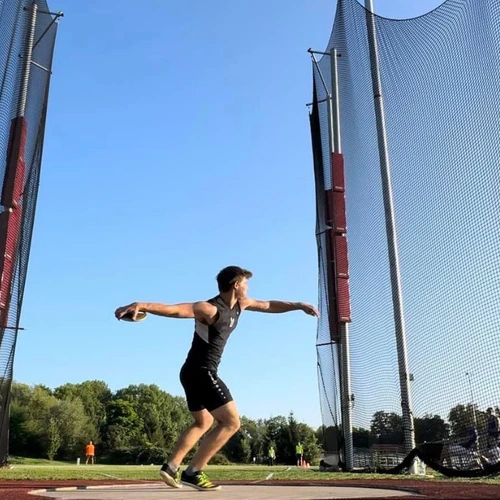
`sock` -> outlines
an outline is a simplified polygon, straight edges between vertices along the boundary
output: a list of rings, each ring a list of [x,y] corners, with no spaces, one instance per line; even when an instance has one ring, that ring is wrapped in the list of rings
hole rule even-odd
[[[162,471],[166,471],[167,468],[170,468],[171,471],[175,472],[178,470],[178,466],[173,466],[175,465],[171,462],[164,462],[161,469]]]
[[[195,471],[190,465],[186,468],[185,473],[185,474],[190,476],[194,476],[198,471]]]
[[[169,461],[167,465],[168,465],[173,472],[177,472],[177,471],[179,468],[180,467],[174,464],[170,461]]]

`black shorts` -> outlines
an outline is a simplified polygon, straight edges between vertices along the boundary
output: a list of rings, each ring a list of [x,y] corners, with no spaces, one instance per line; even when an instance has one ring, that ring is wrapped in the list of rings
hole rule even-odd
[[[188,408],[192,412],[199,411],[206,409],[210,412],[224,405],[229,402],[233,401],[233,397],[225,384],[217,375],[217,374],[206,369],[188,367],[184,365],[181,370],[180,375],[180,380],[185,392]]]

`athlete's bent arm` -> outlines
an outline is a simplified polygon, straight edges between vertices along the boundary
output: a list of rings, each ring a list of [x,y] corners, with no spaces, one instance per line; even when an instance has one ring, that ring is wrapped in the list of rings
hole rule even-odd
[[[283,313],[297,310],[301,310],[307,314],[314,316],[319,316],[318,310],[312,305],[300,302],[289,302],[273,300],[267,301],[263,301],[247,298],[240,301],[241,308],[246,310],[259,312],[272,313]]]
[[[131,314],[134,321],[139,312],[144,312],[164,317],[185,319],[190,318],[195,318],[199,320],[210,324],[213,320],[218,310],[212,305],[206,302],[186,303],[182,303],[171,305],[160,303],[150,303],[134,302],[132,304],[118,308],[115,312],[116,319],[120,319],[127,314]]]

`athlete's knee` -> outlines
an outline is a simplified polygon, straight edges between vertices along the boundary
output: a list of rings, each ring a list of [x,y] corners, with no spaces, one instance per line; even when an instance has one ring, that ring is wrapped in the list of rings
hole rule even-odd
[[[241,425],[239,415],[235,408],[223,408],[218,409],[221,411],[214,411],[214,416],[217,421],[217,425],[223,427],[228,431],[235,433],[239,430]]]
[[[211,427],[213,422],[213,418],[211,421],[201,421],[203,422],[197,421],[193,422],[192,427],[198,429],[204,433],[206,433]]]
[[[239,417],[236,417],[236,419],[230,421],[229,426],[230,430],[234,433],[235,433],[240,429],[241,425],[241,423]]]
[[[204,410],[197,412],[191,412],[194,419],[192,426],[204,431],[208,431],[212,425],[214,420],[213,416],[206,410]]]
[[[233,434],[237,432],[240,428],[241,424],[240,423],[239,417],[235,416],[237,417],[229,417],[225,418],[217,419],[217,426],[222,427],[229,432]]]

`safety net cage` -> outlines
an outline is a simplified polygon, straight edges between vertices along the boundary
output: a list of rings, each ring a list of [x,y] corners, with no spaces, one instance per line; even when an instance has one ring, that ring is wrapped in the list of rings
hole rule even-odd
[[[314,92],[310,116],[317,199],[317,235],[319,259],[320,306],[322,314],[317,334],[318,376],[324,427],[331,430],[324,455],[338,454],[341,463],[348,442],[352,443],[350,470],[407,471],[415,457],[447,475],[479,476],[500,471],[499,425],[500,407],[500,147],[500,0],[448,0],[432,11],[418,18],[395,20],[374,15],[356,0],[339,0],[329,45],[313,63]],[[331,308],[337,292],[328,287],[328,266],[337,259],[325,243],[331,230],[325,192],[332,188],[331,122],[328,106],[335,91],[332,75],[337,75],[341,150],[344,164],[349,272],[350,317],[348,346],[334,333]],[[341,347],[349,351],[350,371],[343,370],[339,355]],[[342,383],[347,376],[351,392],[342,394]],[[352,427],[342,417],[347,411],[352,419]],[[334,48],[337,72],[331,71]]]
[[[52,60],[57,28],[57,20],[61,13],[51,14],[45,0],[0,0],[0,178],[1,182],[0,219],[0,425],[0,465],[8,462],[9,415],[10,393],[13,374],[13,365],[17,336],[20,329],[20,317],[33,228],[39,182]]]

